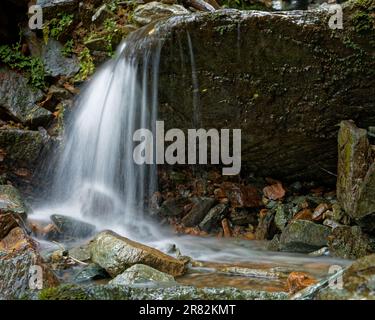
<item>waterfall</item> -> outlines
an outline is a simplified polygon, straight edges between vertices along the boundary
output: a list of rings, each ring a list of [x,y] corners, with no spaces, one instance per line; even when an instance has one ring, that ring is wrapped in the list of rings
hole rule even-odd
[[[157,113],[158,66],[161,46],[144,51],[139,55],[136,44],[146,39],[130,37],[119,46],[115,58],[105,64],[95,75],[80,95],[67,123],[63,145],[55,170],[53,184],[47,205],[50,213],[63,213],[95,223],[102,228],[106,226],[120,226],[128,236],[138,237],[150,234],[150,223],[146,222],[145,199],[149,199],[152,192],[155,191],[157,178],[156,165],[137,165],[133,160],[133,134],[138,128],[154,129]]]

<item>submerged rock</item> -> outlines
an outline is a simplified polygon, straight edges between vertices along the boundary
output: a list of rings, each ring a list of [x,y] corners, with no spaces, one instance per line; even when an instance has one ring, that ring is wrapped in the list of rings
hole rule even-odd
[[[27,236],[21,228],[14,228],[0,243],[0,300],[5,299],[18,299],[22,298],[31,290],[46,288],[57,285],[59,282],[54,274],[44,262],[37,250],[37,245],[34,240]],[[41,272],[38,279],[35,275]],[[34,275],[34,279],[30,278]]]
[[[301,252],[308,253],[316,250],[328,245],[327,244],[328,237],[332,231],[328,227],[321,225],[316,224],[312,222],[304,220],[295,220],[290,223],[284,230],[280,237],[280,250],[282,251]]]
[[[23,226],[26,219],[27,210],[23,201],[17,189],[10,185],[0,185],[0,240],[4,238],[12,229],[19,226]]]
[[[111,231],[105,231],[98,234],[92,241],[90,245],[92,261],[104,268],[113,277],[114,277],[123,272],[129,267],[136,264],[144,264],[166,273],[176,276],[184,274],[186,267],[186,262],[174,258],[165,254],[158,250],[122,237]]]
[[[37,105],[37,102],[43,98],[43,92],[40,90],[33,87],[29,84],[27,79],[18,72],[2,67],[0,69],[0,109],[7,114],[9,118],[35,128],[40,125],[46,125],[52,120],[53,116],[51,112]]]
[[[340,226],[333,229],[332,233],[329,238],[328,243],[329,249],[332,255],[343,258],[348,259],[357,259],[359,258],[375,252],[375,240],[370,238],[363,232],[359,226]]]
[[[133,15],[133,20],[137,23],[141,25],[145,25],[151,23],[151,22],[159,19],[168,17],[174,15],[178,15],[189,14],[190,12],[182,6],[176,4],[170,5],[155,1],[140,5],[135,9]]]
[[[129,268],[109,282],[109,284],[120,285],[130,285],[141,284],[141,283],[150,285],[163,286],[168,286],[176,285],[176,283],[173,276],[157,270],[146,265],[140,264],[136,264]]]

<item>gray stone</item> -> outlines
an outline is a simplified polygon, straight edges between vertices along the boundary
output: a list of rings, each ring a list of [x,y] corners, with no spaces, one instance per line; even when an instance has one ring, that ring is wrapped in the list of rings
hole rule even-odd
[[[93,225],[68,216],[54,214],[50,217],[52,221],[57,228],[57,233],[52,234],[55,236],[66,241],[70,240],[74,240],[82,238],[87,238],[94,235],[97,228]]]
[[[190,12],[181,5],[169,5],[159,2],[153,1],[137,7],[133,14],[133,20],[137,23],[141,25],[145,25],[151,23],[151,22],[159,19],[168,17],[174,15],[180,15],[189,14]]]
[[[63,46],[61,43],[53,39],[49,39],[47,45],[43,46],[42,53],[42,58],[45,68],[45,73],[50,76],[55,77],[62,76],[71,77],[75,75],[80,69],[78,60],[75,56],[71,57],[65,57],[62,52]]]
[[[154,285],[161,286],[168,286],[176,285],[176,283],[173,276],[157,270],[148,266],[141,264],[136,264],[129,268],[109,282],[109,284],[120,285],[127,285],[146,284],[156,286]]]
[[[295,220],[290,223],[284,230],[280,238],[280,251],[301,252],[308,253],[316,250],[322,247],[327,246],[327,241],[331,231],[328,227],[321,225],[316,224],[312,222],[305,220]]]
[[[96,264],[90,264],[84,267],[76,273],[73,279],[74,282],[78,283],[96,280],[109,278],[109,276],[107,272],[101,267]]]

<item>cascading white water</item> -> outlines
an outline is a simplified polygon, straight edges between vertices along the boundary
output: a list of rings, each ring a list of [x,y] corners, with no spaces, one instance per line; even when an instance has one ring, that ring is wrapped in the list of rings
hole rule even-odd
[[[147,236],[154,230],[144,215],[144,203],[156,186],[156,167],[152,165],[137,165],[133,160],[133,133],[140,128],[151,129],[156,120],[157,100],[157,79],[160,47],[143,53],[140,59],[135,53],[135,45],[130,41],[126,41],[118,47],[116,56],[99,70],[79,97],[66,129],[66,134],[54,177],[54,181],[47,206],[49,212],[59,213],[85,219],[101,227],[118,227],[129,236]]]

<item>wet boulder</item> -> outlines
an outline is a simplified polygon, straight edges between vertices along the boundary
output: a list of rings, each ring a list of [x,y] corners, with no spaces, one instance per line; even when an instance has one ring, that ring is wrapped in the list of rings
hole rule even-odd
[[[186,263],[165,254],[158,250],[142,244],[133,241],[110,231],[105,231],[100,233],[94,238],[90,244],[91,256],[92,261],[96,263],[102,267],[113,277],[117,276],[133,265],[138,264],[144,264],[156,269],[174,276],[182,275],[185,271]]]
[[[26,219],[27,210],[25,205],[17,189],[10,185],[0,185],[0,240],[4,238],[12,229],[19,226],[23,226]]]
[[[37,105],[37,102],[43,98],[43,93],[42,91],[31,86],[23,75],[17,72],[1,66],[0,71],[0,112],[10,119],[35,128],[40,125],[46,125],[52,120],[53,116],[51,112]]]
[[[21,228],[14,228],[4,239],[0,241],[0,300],[5,299],[20,299],[33,290],[46,288],[58,285],[59,282],[56,276],[44,262],[37,249],[37,244],[33,239],[26,235]],[[39,274],[39,279],[35,276]]]
[[[189,14],[190,12],[182,6],[176,4],[170,5],[155,1],[140,5],[135,9],[133,15],[133,20],[140,25],[145,25],[151,23],[151,22],[159,19],[168,17],[174,15],[178,15]]]
[[[340,226],[333,229],[332,233],[329,237],[328,244],[329,250],[332,255],[335,256],[347,259],[357,259],[375,252],[375,239],[371,239],[370,237],[363,232],[359,226]]]
[[[96,264],[90,264],[86,266],[85,266],[75,274],[73,279],[75,283],[80,283],[95,280],[110,278],[110,277],[107,272],[103,268]]]
[[[43,11],[43,16],[47,19],[55,18],[60,13],[69,14],[77,12],[79,7],[80,0],[37,0],[36,3],[37,4],[41,6]]]
[[[129,268],[109,282],[109,284],[120,285],[130,285],[143,284],[161,286],[169,286],[176,285],[176,283],[173,276],[157,270],[146,265],[140,264],[136,264]]]
[[[316,250],[328,245],[327,244],[328,237],[331,232],[330,228],[322,225],[316,224],[310,221],[304,220],[294,220],[285,228],[280,237],[280,250],[283,251],[297,252],[308,253]]]

